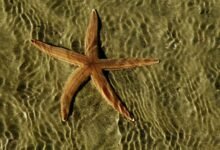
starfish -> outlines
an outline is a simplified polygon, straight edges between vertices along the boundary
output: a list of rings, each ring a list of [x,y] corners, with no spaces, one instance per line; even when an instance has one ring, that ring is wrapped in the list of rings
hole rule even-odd
[[[98,56],[98,51],[100,46],[99,39],[99,17],[96,10],[94,8],[91,13],[86,33],[85,40],[85,55],[80,54],[69,50],[64,48],[59,47],[48,44],[35,39],[31,40],[32,44],[38,48],[43,52],[58,59],[62,60],[73,65],[79,66],[69,77],[64,87],[62,95],[60,100],[61,114],[61,120],[66,122],[70,114],[70,109],[72,102],[73,95],[75,95],[80,85],[84,82],[90,77],[94,84],[97,89],[108,103],[109,104],[130,121],[134,121],[133,115],[129,112],[127,108],[119,98],[112,88],[103,74],[103,69],[108,71],[115,70],[124,69],[159,63],[158,59],[134,58],[109,59],[100,59]]]

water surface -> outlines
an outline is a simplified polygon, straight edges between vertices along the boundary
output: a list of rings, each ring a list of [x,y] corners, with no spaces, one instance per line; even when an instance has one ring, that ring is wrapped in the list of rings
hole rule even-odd
[[[130,149],[156,149],[160,150],[171,149],[194,149],[205,150],[210,149],[214,150],[220,149],[220,44],[220,1],[209,0],[185,1],[165,1],[161,2],[150,0],[96,0],[92,1],[86,0],[82,1],[76,0],[39,0],[35,1],[17,0],[0,0],[0,8],[0,101],[0,149],[107,149],[111,150]],[[136,125],[131,124],[107,104],[92,84],[88,82],[78,93],[75,99],[74,112],[67,123],[61,123],[59,113],[59,99],[66,80],[75,67],[45,55],[31,45],[30,39],[38,39],[45,42],[71,49],[79,53],[84,53],[84,37],[90,13],[93,8],[97,9],[102,21],[101,39],[104,52],[108,58],[143,57],[160,58],[161,63],[153,66],[126,70],[109,72],[108,78],[117,93],[134,115],[136,119]]]

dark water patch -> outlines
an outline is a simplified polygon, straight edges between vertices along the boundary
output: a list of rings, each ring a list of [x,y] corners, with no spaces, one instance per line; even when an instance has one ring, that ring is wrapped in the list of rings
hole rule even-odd
[[[79,41],[75,40],[70,40],[72,41],[71,46],[72,50],[75,51],[79,52],[80,50],[82,52],[83,51],[81,47],[81,43]]]
[[[6,149],[15,149],[19,146],[16,145],[18,145],[18,141],[17,141],[13,139],[9,139],[6,147],[8,148]]]
[[[216,89],[219,90],[220,90],[220,75],[218,75],[218,77],[216,79],[214,84]]]
[[[32,150],[36,148],[37,147],[33,144],[29,144],[27,147],[27,150]]]
[[[135,2],[135,6],[139,7],[144,5],[144,1],[142,0],[138,0]]]
[[[8,127],[9,132],[11,132],[12,136],[12,137],[14,140],[18,140],[19,138],[19,133],[20,129],[19,128],[16,124],[10,124]]]
[[[3,87],[5,84],[5,79],[2,77],[0,77],[0,87]]]
[[[28,88],[26,83],[22,82],[20,82],[17,87],[17,92],[22,93],[26,91],[27,89]]]
[[[35,144],[35,148],[36,150],[40,150],[44,149],[45,145],[45,142],[43,141],[38,141],[36,145]]]
[[[1,120],[0,122],[0,136],[2,139],[4,134],[5,128],[5,126],[3,122]]]

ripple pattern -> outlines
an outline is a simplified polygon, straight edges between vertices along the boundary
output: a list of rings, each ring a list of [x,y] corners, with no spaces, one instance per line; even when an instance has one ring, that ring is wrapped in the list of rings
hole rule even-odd
[[[0,29],[0,117],[0,149],[77,149],[84,150],[99,149],[120,150],[183,149],[210,149],[215,150],[220,149],[220,139],[219,135],[220,127],[220,23],[220,1],[211,0],[183,1],[128,0],[82,0],[39,0],[35,1],[19,0],[0,0]],[[152,66],[112,72],[107,74],[110,82],[116,92],[134,115],[137,121],[133,124],[124,119],[108,105],[90,82],[79,91],[75,99],[74,112],[67,123],[61,123],[59,116],[59,101],[63,86],[68,76],[75,68],[65,63],[45,55],[31,45],[30,40],[36,39],[71,49],[79,53],[84,53],[84,38],[89,14],[92,8],[97,9],[102,21],[101,39],[102,43],[102,48],[108,58],[137,57],[151,57],[160,59],[162,63]]]

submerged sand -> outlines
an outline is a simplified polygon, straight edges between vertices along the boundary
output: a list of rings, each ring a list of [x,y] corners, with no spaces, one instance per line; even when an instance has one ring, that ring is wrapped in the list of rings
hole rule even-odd
[[[114,150],[123,149],[205,149],[220,149],[220,139],[219,135],[220,127],[220,28],[220,1],[185,1],[181,2],[167,1],[163,2],[142,0],[116,1],[112,0],[78,1],[66,0],[52,1],[54,0],[32,2],[23,0],[16,0],[12,1],[2,0],[0,4],[0,97],[0,149],[110,149]],[[68,48],[80,53],[84,53],[84,38],[90,12],[93,8],[97,9],[102,21],[101,40],[106,57],[113,58],[138,57],[148,57],[159,58],[161,63],[150,67],[144,67],[120,71],[114,71],[107,74],[110,82],[122,100],[133,113],[137,121],[135,125],[126,120],[107,104],[99,93],[90,82],[79,91],[75,99],[74,111],[68,122],[64,125],[60,120],[59,111],[59,100],[65,80],[75,68],[65,63],[45,55],[31,45],[30,39],[36,39],[59,46]]]

